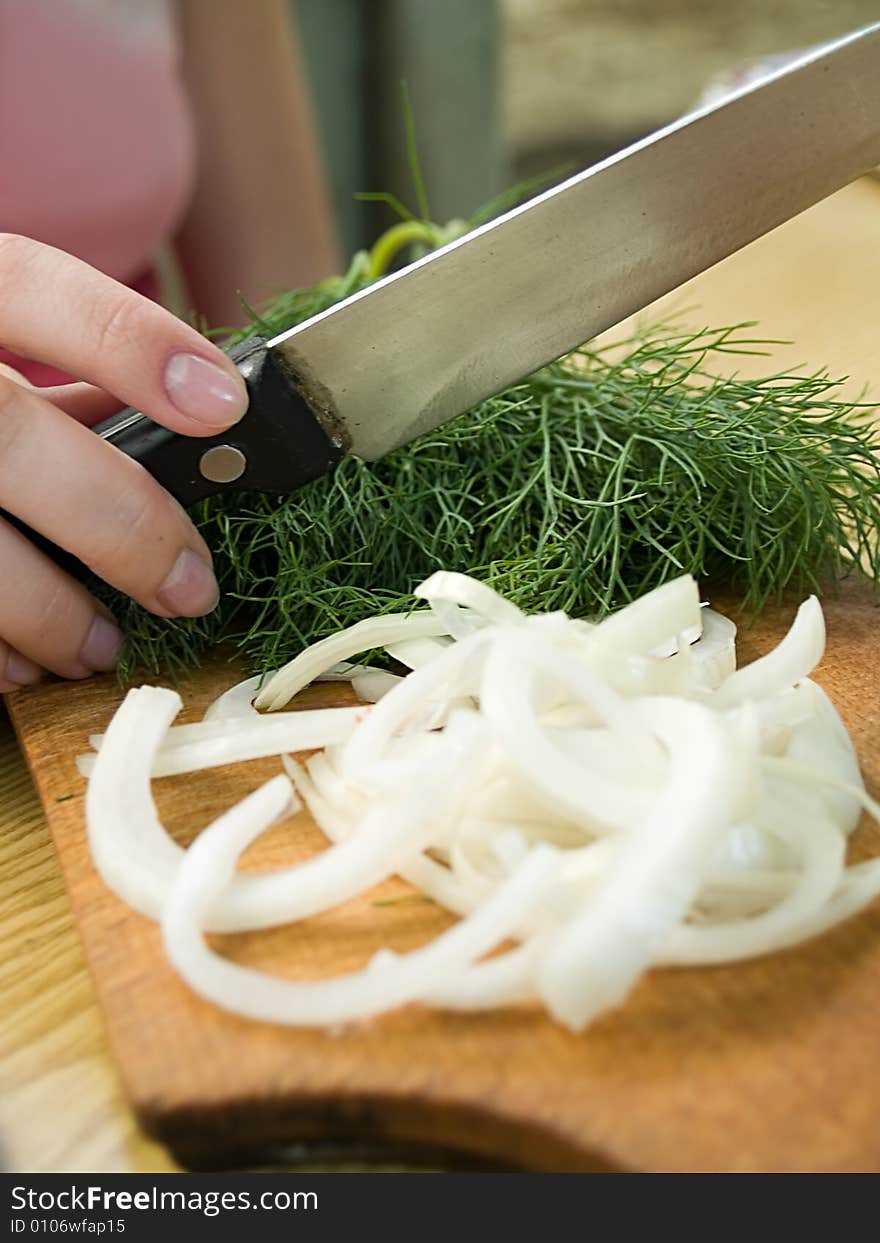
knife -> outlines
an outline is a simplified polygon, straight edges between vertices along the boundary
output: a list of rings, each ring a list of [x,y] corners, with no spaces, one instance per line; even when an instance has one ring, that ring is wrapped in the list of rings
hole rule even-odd
[[[251,406],[242,421],[219,437],[188,438],[161,427],[134,410],[123,411],[97,427],[98,434],[141,463],[185,506],[229,488],[285,493],[331,470],[345,453],[372,461],[454,417],[600,333],[880,163],[880,23],[806,54],[788,67],[710,107],[698,110],[271,340],[252,338],[230,351],[247,383]]]

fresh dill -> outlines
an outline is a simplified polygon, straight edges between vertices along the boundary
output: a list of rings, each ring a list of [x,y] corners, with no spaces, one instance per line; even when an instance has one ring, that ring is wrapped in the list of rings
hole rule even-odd
[[[877,578],[880,522],[880,443],[867,407],[837,399],[838,384],[827,375],[774,374],[758,380],[718,375],[718,355],[761,352],[763,343],[748,336],[752,324],[690,332],[675,325],[655,326],[612,348],[584,347],[576,356],[550,365],[454,421],[374,464],[346,458],[334,473],[287,497],[242,493],[214,497],[195,508],[193,517],[212,549],[223,600],[211,616],[192,620],[158,620],[118,593],[102,590],[127,633],[120,673],[125,680],[137,669],[172,676],[196,666],[203,654],[227,640],[257,672],[277,667],[303,645],[374,612],[410,607],[413,587],[438,567],[475,573],[527,611],[557,609],[593,618],[682,572],[737,588],[744,604],[755,611],[784,589],[821,590],[852,570]],[[358,252],[344,275],[289,293],[252,315],[251,330],[269,336],[309,317],[376,279],[409,243],[437,246],[465,229],[461,221],[439,228],[401,208],[402,219],[368,252]]]
[[[373,900],[370,905],[377,908],[397,907],[402,905],[429,904],[436,904],[435,899],[426,894],[420,893],[401,895],[395,898],[379,900]]]

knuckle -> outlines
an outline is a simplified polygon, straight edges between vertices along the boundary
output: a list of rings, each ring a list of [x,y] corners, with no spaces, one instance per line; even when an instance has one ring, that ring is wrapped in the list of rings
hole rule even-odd
[[[62,575],[54,573],[49,577],[40,576],[26,603],[24,611],[28,624],[29,647],[43,654],[43,661],[56,672],[63,673],[77,662],[78,641],[81,637],[82,611],[76,592]]]
[[[13,287],[17,279],[20,279],[24,272],[36,255],[39,244],[24,236],[7,232],[0,232],[0,283],[7,288]]]
[[[34,279],[31,268],[38,260],[41,248],[40,244],[29,238],[14,233],[0,232],[0,315],[4,321],[14,322],[16,315],[16,307],[17,291],[26,286]]]
[[[10,465],[10,459],[26,430],[26,421],[22,416],[21,405],[22,387],[9,377],[0,375],[0,457],[6,470]]]
[[[163,491],[142,468],[126,471],[127,476],[114,483],[113,491],[105,500],[102,520],[95,532],[95,542],[84,557],[91,568],[106,578],[112,578],[115,584],[129,586],[149,576],[156,549],[172,542],[172,532],[179,539],[179,525]]]
[[[117,351],[121,348],[129,346],[137,340],[136,324],[139,308],[125,291],[114,295],[96,313],[96,320],[93,339],[96,353]]]
[[[14,379],[8,376],[0,373],[0,414],[4,414],[14,409],[16,402],[16,398],[20,397],[21,392],[21,388]]]
[[[48,587],[34,593],[28,615],[33,635],[38,640],[44,640],[57,630],[63,630],[71,612],[66,585],[61,579],[53,575]]]
[[[4,636],[0,643],[0,679],[10,680],[6,668],[11,650],[62,676],[79,676],[78,652],[93,610],[86,592],[0,518],[0,569],[14,585],[14,591],[0,591],[0,622]]]

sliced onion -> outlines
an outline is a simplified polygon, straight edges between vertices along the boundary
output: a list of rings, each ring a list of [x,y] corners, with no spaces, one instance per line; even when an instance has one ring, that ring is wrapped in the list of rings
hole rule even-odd
[[[163,939],[170,961],[194,990],[203,997],[248,1018],[297,1026],[325,1026],[362,1019],[420,998],[432,988],[448,986],[463,968],[502,942],[525,911],[536,904],[551,887],[558,867],[558,857],[551,847],[536,847],[527,861],[480,908],[425,947],[402,956],[388,953],[360,972],[317,982],[278,980],[220,958],[208,948],[201,936],[202,923],[234,873],[237,858],[262,830],[264,817],[255,814],[256,794],[222,817],[194,843],[172,889],[162,920]]]
[[[799,608],[792,626],[780,644],[769,654],[732,674],[713,695],[713,705],[720,708],[732,706],[750,699],[766,699],[787,689],[809,675],[823,657],[825,644],[825,630],[823,614],[817,599],[812,595]]]
[[[113,718],[94,764],[86,795],[86,819],[92,859],[108,886],[133,908],[155,918],[160,911],[172,877],[184,854],[162,828],[150,790],[150,779],[154,762],[168,727],[182,707],[180,696],[173,690],[146,686],[129,691]]]
[[[403,678],[390,672],[375,668],[356,675],[352,679],[352,687],[359,699],[369,703],[376,703],[394,688],[402,683]]]
[[[691,630],[701,631],[701,617],[699,592],[695,579],[686,575],[670,581],[641,597],[626,608],[605,618],[589,635],[590,644],[597,655],[649,656],[671,640]]]
[[[230,717],[170,728],[154,760],[152,777],[165,777],[297,751],[319,748],[345,741],[369,710],[363,707],[304,710],[268,717],[256,713],[251,717]],[[91,770],[90,757],[82,757],[81,770]],[[91,740],[99,751],[104,741],[100,734]]]
[[[525,619],[525,615],[515,606],[501,597],[489,587],[461,573],[438,571],[414,589],[416,597],[427,600],[443,631],[458,640],[465,638],[481,626],[488,623],[516,625]]]
[[[561,674],[553,654],[523,635],[505,635],[495,646],[487,662],[481,705],[498,738],[520,775],[543,796],[548,805],[587,823],[594,833],[627,826],[646,811],[653,800],[652,791],[609,781],[601,771],[586,769],[553,744],[551,733],[538,724],[533,704],[537,674]],[[568,669],[569,690],[610,723],[618,721],[626,708],[610,688],[587,669]],[[631,734],[633,753],[643,752],[652,769],[659,761],[649,736],[634,716]]]
[[[377,666],[365,665],[342,660],[323,673],[317,675],[313,680],[320,683],[345,682],[350,682],[357,676],[374,673],[383,671]]]
[[[809,939],[827,931],[861,911],[880,896],[880,860],[876,858],[849,866],[845,872],[838,890],[826,905],[817,909],[794,928],[785,943],[786,948]],[[783,948],[781,942],[778,947]]]
[[[463,691],[475,691],[479,685],[479,662],[472,659],[479,656],[490,632],[481,631],[450,647],[429,664],[412,672],[395,692],[378,703],[370,713],[369,728],[360,728],[352,737],[344,755],[345,774],[347,778],[368,787],[375,782],[378,773],[387,781],[392,766],[387,757],[388,747],[394,735],[405,727],[420,711],[424,717],[425,702],[443,695],[447,698],[460,698]],[[417,732],[423,732],[424,725]]]
[[[253,702],[260,687],[266,679],[275,675],[269,674],[265,676],[259,675],[243,680],[230,688],[211,703],[204,713],[203,721],[214,721],[244,717],[259,716]]]
[[[701,613],[702,631],[700,637],[690,648],[691,664],[695,685],[706,690],[716,690],[736,671],[736,656],[735,641],[737,630],[736,625],[729,619],[709,608],[702,608]]]
[[[388,614],[360,622],[337,634],[324,639],[312,645],[276,673],[256,698],[255,704],[258,709],[276,710],[286,705],[300,690],[340,661],[348,659],[352,656],[407,639],[439,636],[445,631],[432,613],[427,613]]]
[[[425,638],[408,640],[402,642],[386,645],[385,650],[388,656],[410,669],[416,669],[432,660],[446,648],[451,640],[447,638]]]
[[[251,702],[258,680],[250,679],[222,695],[196,725],[173,726],[181,700],[174,692],[148,687],[130,693],[83,767],[91,770],[86,817],[95,862],[108,884],[141,912],[160,917],[170,958],[199,993],[238,1014],[281,1023],[322,1026],[361,1018],[413,1001],[469,1011],[534,1000],[575,1031],[623,1001],[642,972],[653,965],[730,962],[793,945],[830,927],[880,896],[880,860],[845,867],[846,840],[864,808],[880,821],[880,807],[866,794],[848,733],[826,695],[808,676],[823,652],[824,626],[817,601],[807,600],[778,649],[737,672],[732,624],[703,607],[693,579],[677,579],[595,625],[559,613],[526,616],[483,584],[443,571],[417,589],[431,611],[375,617],[310,647],[276,674],[256,699],[276,710],[308,682],[325,676],[345,678],[372,707],[305,710],[262,717]],[[462,920],[425,948],[402,956],[383,949],[361,973],[309,984],[270,978],[224,961],[203,942],[204,932],[263,928],[326,912],[396,873]],[[279,753],[289,776],[275,779],[217,819],[185,854],[167,835],[151,798],[150,777]],[[331,844],[306,862],[264,874],[236,872],[238,855],[270,824],[296,806],[293,787]],[[412,671],[404,677],[348,662],[351,656],[380,647]],[[508,937],[519,944],[486,959]],[[300,763],[288,753],[312,752]]]
[[[534,978],[537,965],[545,948],[544,943],[539,937],[530,942],[491,959],[469,966],[460,972],[454,982],[444,987],[434,987],[423,999],[431,1004],[457,1010],[485,1010],[527,1001],[535,996]]]
[[[784,758],[820,779],[815,791],[833,820],[845,834],[854,830],[860,819],[864,786],[852,742],[835,708],[822,688],[807,678],[797,690],[811,701],[812,714],[792,729]]]
[[[678,965],[732,962],[764,954],[786,947],[797,935],[798,929],[829,901],[839,886],[843,873],[845,845],[840,833],[826,820],[820,817],[806,824],[802,819],[796,827],[778,825],[777,830],[803,857],[796,882],[776,905],[749,918],[732,918],[716,925],[708,924],[699,926],[680,924],[671,932],[659,960]]]
[[[665,788],[636,831],[629,836],[610,868],[604,882],[551,946],[538,972],[538,991],[552,1014],[577,1031],[598,1014],[622,1001],[634,983],[684,917],[698,894],[701,876],[722,831],[736,818],[754,775],[727,722],[705,707],[684,701],[655,699],[642,701],[642,711],[669,748],[670,770]]]

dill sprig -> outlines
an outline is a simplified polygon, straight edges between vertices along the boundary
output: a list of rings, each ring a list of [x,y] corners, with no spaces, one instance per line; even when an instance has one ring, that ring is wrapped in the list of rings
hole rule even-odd
[[[867,406],[838,399],[839,383],[823,372],[811,375],[773,374],[758,380],[718,374],[718,355],[761,352],[774,343],[751,338],[752,323],[696,331],[656,324],[609,348],[584,347],[375,464],[346,458],[334,473],[285,498],[248,493],[227,494],[199,504],[193,517],[212,549],[222,593],[220,606],[207,618],[170,621],[155,618],[118,593],[103,591],[127,633],[120,673],[125,679],[137,668],[172,677],[195,666],[205,652],[226,639],[257,672],[277,667],[300,647],[372,612],[411,607],[414,585],[439,567],[475,573],[527,611],[560,609],[595,618],[682,572],[738,589],[743,604],[754,611],[786,589],[821,591],[852,570],[877,578],[880,522],[880,443]],[[373,280],[396,255],[398,243],[440,244],[463,229],[461,221],[441,228],[408,216],[405,240],[397,224],[368,252],[358,252],[345,275],[284,295],[252,317],[252,330],[270,336],[318,312]]]

